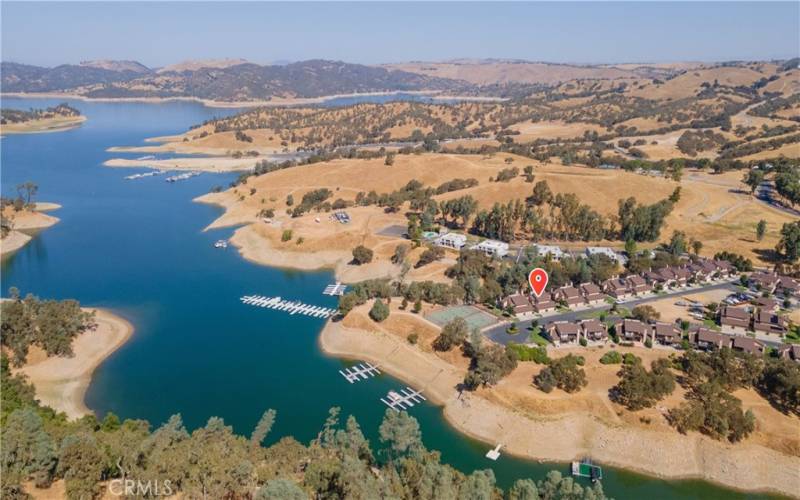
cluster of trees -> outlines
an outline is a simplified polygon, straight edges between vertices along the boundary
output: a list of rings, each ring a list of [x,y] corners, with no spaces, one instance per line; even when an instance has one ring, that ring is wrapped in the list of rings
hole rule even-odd
[[[333,408],[317,436],[306,445],[287,435],[265,448],[264,443],[272,428],[277,413],[266,410],[249,437],[236,434],[219,418],[212,416],[204,427],[189,431],[177,414],[153,431],[144,420],[121,420],[111,413],[99,421],[93,415],[71,421],[35,401],[33,388],[23,377],[11,375],[7,358],[3,355],[0,378],[3,387],[1,426],[3,450],[0,468],[2,475],[2,498],[14,499],[29,498],[21,485],[31,480],[37,488],[45,488],[64,478],[68,498],[92,499],[108,493],[114,482],[126,478],[150,483],[150,492],[192,498],[252,498],[258,500],[302,500],[312,498],[413,498],[422,500],[443,498],[570,499],[603,500],[604,496],[600,482],[586,488],[554,471],[539,481],[520,479],[505,492],[497,487],[492,470],[479,470],[467,475],[440,461],[440,452],[425,448],[418,422],[408,414],[387,410],[379,428],[379,448],[374,450],[352,415],[343,421],[338,408]]]
[[[370,249],[362,245],[359,245],[352,250],[353,259],[352,263],[359,265],[366,264],[371,262],[373,258],[373,250]]]
[[[696,156],[698,152],[702,152],[707,150],[714,149],[726,143],[727,139],[722,135],[710,130],[697,131],[687,130],[679,137],[676,146],[681,152],[692,157]]]
[[[321,206],[334,194],[327,188],[320,188],[308,192],[303,195],[300,203],[291,210],[292,217],[298,217],[312,209],[321,210],[325,208]],[[326,211],[330,210],[329,206]]]
[[[663,358],[653,361],[649,373],[643,365],[640,358],[634,356],[630,359],[626,359],[619,373],[620,381],[612,390],[612,396],[615,401],[634,411],[653,406],[657,402],[673,392],[675,387],[675,377],[670,369],[671,365],[669,360]]]
[[[576,356],[571,353],[561,358],[554,359],[535,376],[533,382],[536,387],[547,393],[551,392],[556,387],[568,393],[574,393],[579,391],[588,384],[585,371],[581,366],[584,364],[584,359],[580,356]]]
[[[497,384],[502,378],[509,374],[516,368],[518,360],[514,350],[496,343],[483,343],[481,333],[477,330],[473,330],[468,341],[463,343],[463,353],[470,358],[470,365],[464,380],[464,387],[468,390],[474,390],[482,386],[489,386]]]
[[[668,199],[663,200],[651,205],[638,204],[634,197],[630,197],[625,200],[619,200],[618,214],[620,227],[620,240],[641,242],[646,241],[655,241],[659,238],[661,229],[667,217],[673,208],[673,202]]]
[[[794,165],[794,168],[788,168],[784,171],[780,172],[775,175],[775,187],[779,194],[783,197],[793,206],[800,204],[800,167]]]
[[[40,347],[49,356],[72,356],[72,340],[87,330],[95,327],[94,314],[82,310],[76,300],[42,300],[30,294],[21,299],[18,289],[11,287],[8,298],[0,304],[1,325],[0,343],[13,354],[13,363],[18,366],[25,363],[29,349],[33,345]]]
[[[784,259],[790,262],[797,261],[800,256],[800,221],[797,221],[789,223],[784,223],[780,232],[781,237],[777,247],[778,253],[782,255]]]

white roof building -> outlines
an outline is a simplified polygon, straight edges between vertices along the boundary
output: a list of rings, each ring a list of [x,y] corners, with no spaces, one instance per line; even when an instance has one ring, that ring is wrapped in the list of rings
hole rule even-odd
[[[434,240],[434,244],[438,246],[459,250],[466,244],[467,239],[465,235],[456,233],[448,233],[440,236]]]
[[[503,257],[508,254],[509,247],[508,243],[503,242],[494,240],[484,240],[470,249],[475,250],[479,250],[483,252],[489,256],[494,256]]]
[[[531,246],[536,249],[538,255],[543,256],[549,255],[554,261],[558,261],[566,255],[559,246],[549,245],[543,245],[535,244]]]
[[[587,247],[584,253],[588,256],[597,255],[604,255],[612,260],[617,262],[622,265],[625,265],[628,259],[623,255],[619,253],[608,247]]]

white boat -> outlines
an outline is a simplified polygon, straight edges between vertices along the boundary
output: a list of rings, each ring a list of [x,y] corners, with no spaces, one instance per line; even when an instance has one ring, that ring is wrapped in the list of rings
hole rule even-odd
[[[217,248],[227,248],[228,244],[229,243],[225,240],[219,240],[214,243],[214,247]]]

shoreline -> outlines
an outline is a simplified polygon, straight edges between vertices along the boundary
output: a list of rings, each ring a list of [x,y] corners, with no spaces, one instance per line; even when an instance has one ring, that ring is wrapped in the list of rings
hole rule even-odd
[[[96,312],[97,327],[82,334],[73,341],[74,356],[70,358],[58,357],[45,357],[40,360],[28,361],[23,367],[11,369],[14,374],[23,373],[35,387],[36,397],[42,404],[65,413],[71,420],[93,413],[85,404],[84,398],[96,368],[129,340],[134,330],[133,324],[105,309],[97,308],[84,308]]]
[[[11,256],[26,245],[40,232],[60,222],[58,218],[42,212],[56,210],[62,207],[56,203],[38,202],[33,210],[24,212],[21,216],[14,216],[14,227],[5,238],[0,239],[0,257],[5,258]]]
[[[33,120],[17,123],[11,123],[0,126],[0,135],[15,135],[28,134],[51,133],[66,131],[74,129],[82,125],[88,119],[84,114],[76,117],[54,118],[50,118],[39,120]]]
[[[797,459],[759,445],[745,444],[731,445],[713,440],[697,433],[687,435],[611,426],[589,415],[572,413],[535,420],[503,406],[491,402],[479,394],[466,393],[459,399],[454,385],[462,380],[457,374],[458,369],[432,354],[423,352],[391,335],[352,328],[328,321],[320,333],[319,344],[324,353],[337,357],[367,361],[380,366],[381,370],[424,392],[431,402],[442,407],[442,412],[449,425],[465,435],[487,444],[487,450],[499,443],[503,444],[502,452],[525,459],[559,462],[568,462],[590,453],[599,463],[667,480],[698,479],[740,491],[773,493],[795,497],[800,490],[800,476],[791,472],[797,469]],[[766,469],[755,471],[757,464],[771,464]]]
[[[0,93],[0,97],[36,99],[67,99],[80,100],[88,102],[130,102],[159,103],[175,101],[197,102],[211,108],[237,108],[299,106],[320,104],[333,99],[399,95],[404,94],[429,96],[435,101],[461,100],[475,102],[501,102],[507,100],[506,98],[487,96],[457,96],[441,95],[441,91],[431,90],[433,91],[415,90],[417,91],[392,91],[340,94],[335,94],[317,97],[295,98],[278,98],[270,100],[242,101],[219,101],[194,97],[179,96],[173,97],[131,97],[109,98],[94,98],[72,93],[47,92],[43,93],[15,92],[6,92]]]

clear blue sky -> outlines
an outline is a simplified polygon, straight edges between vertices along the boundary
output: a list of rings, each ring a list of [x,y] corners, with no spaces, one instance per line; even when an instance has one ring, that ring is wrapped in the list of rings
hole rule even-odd
[[[132,59],[154,67],[189,59],[240,57],[259,63],[320,58],[369,63],[460,58],[516,58],[540,61],[586,63],[609,62],[708,61],[795,57],[800,51],[800,2],[624,3],[264,3],[121,3],[42,3],[2,1],[2,60],[49,66],[92,59]]]

